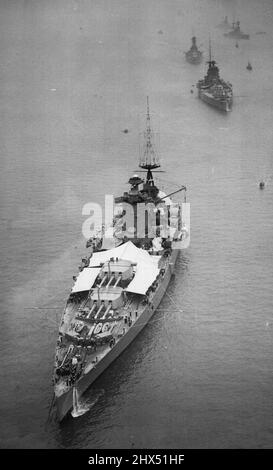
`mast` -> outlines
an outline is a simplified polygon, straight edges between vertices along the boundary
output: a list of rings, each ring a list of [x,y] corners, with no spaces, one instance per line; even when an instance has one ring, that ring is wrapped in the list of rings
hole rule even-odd
[[[211,42],[211,38],[209,35],[209,59],[207,63],[209,64],[209,69],[214,69],[218,68],[216,66],[215,68],[216,62],[212,57],[212,51]]]
[[[192,38],[192,49],[197,49],[196,41],[196,37],[194,35]]]
[[[144,150],[143,154],[140,158],[139,167],[147,170],[147,176],[146,183],[154,185],[152,173],[151,169],[159,168],[160,166],[159,160],[154,146],[154,134],[151,127],[151,122],[149,106],[149,98],[147,95],[147,103],[146,126],[146,130],[144,133],[145,142],[144,145]]]

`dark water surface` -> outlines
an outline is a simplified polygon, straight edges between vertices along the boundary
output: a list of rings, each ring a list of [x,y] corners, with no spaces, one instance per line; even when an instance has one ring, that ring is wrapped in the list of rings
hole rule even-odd
[[[1,362],[0,413],[1,447],[106,448],[124,447],[191,448],[265,448],[273,445],[273,289],[273,224],[272,220],[273,172],[272,130],[273,112],[273,2],[269,0],[91,0],[56,0],[38,1],[0,0],[0,52],[1,74],[0,100],[1,204],[1,281],[0,352]],[[82,205],[89,201],[103,202],[104,194],[121,194],[138,160],[138,135],[148,93],[155,118],[160,124],[162,164],[168,172],[166,179],[187,184],[191,209],[191,247],[180,254],[175,276],[157,314],[139,337],[87,393],[87,399],[94,404],[90,412],[74,421],[70,416],[61,427],[54,423],[45,424],[52,395],[51,377],[58,322],[86,243],[81,235]],[[182,52],[188,49],[193,31],[206,52],[209,33],[222,76],[233,83],[235,98],[233,112],[225,116],[201,102],[189,90],[205,74],[206,65],[192,66],[185,62]],[[240,18],[242,30],[250,34],[250,41],[241,41],[238,49],[215,26],[226,16]],[[266,182],[265,191],[259,191],[258,184],[263,177]],[[245,69],[249,59],[254,67],[251,73]]]

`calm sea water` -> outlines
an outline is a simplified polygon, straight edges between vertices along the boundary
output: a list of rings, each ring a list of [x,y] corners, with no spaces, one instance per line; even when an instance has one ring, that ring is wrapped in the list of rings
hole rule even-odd
[[[1,167],[1,281],[0,352],[1,362],[0,413],[1,447],[54,448],[264,448],[273,446],[273,317],[273,224],[272,220],[273,172],[272,130],[273,110],[273,4],[271,0],[121,0],[117,2],[103,0],[0,0],[1,85],[0,89]],[[70,417],[60,426],[53,422],[46,424],[52,393],[51,377],[58,321],[84,251],[85,241],[81,235],[82,205],[89,201],[102,202],[105,193],[118,195],[126,188],[126,181],[137,165],[140,118],[145,112],[147,93],[157,123],[160,127],[162,164],[167,171],[166,179],[187,185],[191,210],[191,247],[180,254],[174,278],[156,315],[137,339],[87,393],[86,398],[93,406],[89,412],[76,420]],[[233,83],[235,99],[232,113],[224,115],[200,102],[190,89],[206,71],[205,63],[195,67],[184,62],[183,52],[189,48],[193,32],[206,52],[209,35],[223,77]],[[241,41],[238,49],[215,26],[226,16],[240,18],[242,30],[251,34],[250,41]],[[258,184],[262,177],[267,182],[264,191],[259,191]],[[245,68],[249,59],[254,67],[250,74]]]

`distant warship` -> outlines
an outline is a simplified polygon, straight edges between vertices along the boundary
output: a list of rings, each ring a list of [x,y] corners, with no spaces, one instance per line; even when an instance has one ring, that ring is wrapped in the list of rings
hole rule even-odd
[[[248,60],[248,63],[246,67],[247,70],[252,71],[252,66],[250,62]]]
[[[185,52],[186,59],[189,63],[194,64],[199,64],[202,60],[203,52],[201,52],[198,48],[196,44],[196,38],[194,35],[192,38],[192,43],[191,47],[189,51]]]
[[[218,29],[219,28],[227,30],[232,28],[232,25],[228,22],[228,18],[226,15],[224,19],[220,24],[217,25]]]
[[[147,176],[142,178],[135,174],[129,180],[130,189],[115,199],[115,207],[113,225],[113,240],[108,240],[105,230],[95,235],[88,245],[91,249],[87,257],[82,259],[83,264],[71,290],[61,319],[56,349],[53,380],[54,386],[54,399],[51,406],[56,405],[57,417],[61,421],[73,407],[72,416],[77,417],[87,410],[79,406],[81,396],[88,388],[113,362],[129,345],[141,331],[152,317],[164,296],[173,274],[178,253],[178,248],[189,235],[184,223],[184,211],[182,215],[182,201],[175,202],[172,195],[183,192],[185,201],[186,187],[182,186],[168,194],[160,190],[154,182],[153,174],[160,166],[154,143],[154,134],[151,127],[148,97],[147,99],[146,131],[144,133],[144,147],[139,166]],[[132,232],[128,239],[130,227],[126,227],[124,217],[129,205],[133,213]],[[137,217],[141,207],[145,213],[143,220]]]
[[[233,94],[232,85],[228,82],[226,82],[220,78],[219,69],[216,65],[216,61],[212,60],[211,53],[211,46],[210,44],[209,53],[209,57],[207,75],[197,83],[198,95],[199,98],[208,104],[226,112],[231,111],[233,99]]]
[[[237,23],[233,23],[232,27],[232,31],[228,32],[229,33],[224,33],[224,36],[233,39],[249,39],[249,34],[246,34],[241,31],[240,26],[240,21],[235,22]]]

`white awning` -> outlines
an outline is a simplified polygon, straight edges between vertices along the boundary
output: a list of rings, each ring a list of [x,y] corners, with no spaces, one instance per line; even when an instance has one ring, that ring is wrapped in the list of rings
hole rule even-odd
[[[140,263],[137,268],[137,270],[133,279],[130,283],[125,290],[129,292],[138,294],[145,295],[148,289],[153,283],[158,275],[160,270],[153,265],[149,265],[145,263]]]
[[[160,261],[162,257],[161,256],[151,255],[150,254],[150,258],[153,263],[155,267],[158,267],[159,261]]]
[[[83,291],[90,290],[94,283],[98,275],[101,270],[101,268],[85,268],[80,272],[72,289],[72,293],[80,292]]]
[[[106,262],[112,258],[121,258],[130,261],[134,263],[142,262],[151,263],[150,256],[147,251],[136,247],[130,240],[124,244],[112,249],[105,251],[98,252],[94,252],[90,260],[89,267],[99,266],[101,264]]]
[[[127,291],[144,295],[159,273],[158,264],[160,256],[152,256],[146,251],[136,247],[130,240],[124,244],[110,250],[93,253],[89,265],[90,267],[95,266],[99,266],[112,258],[117,258],[127,260],[136,263],[135,276],[126,289]]]

